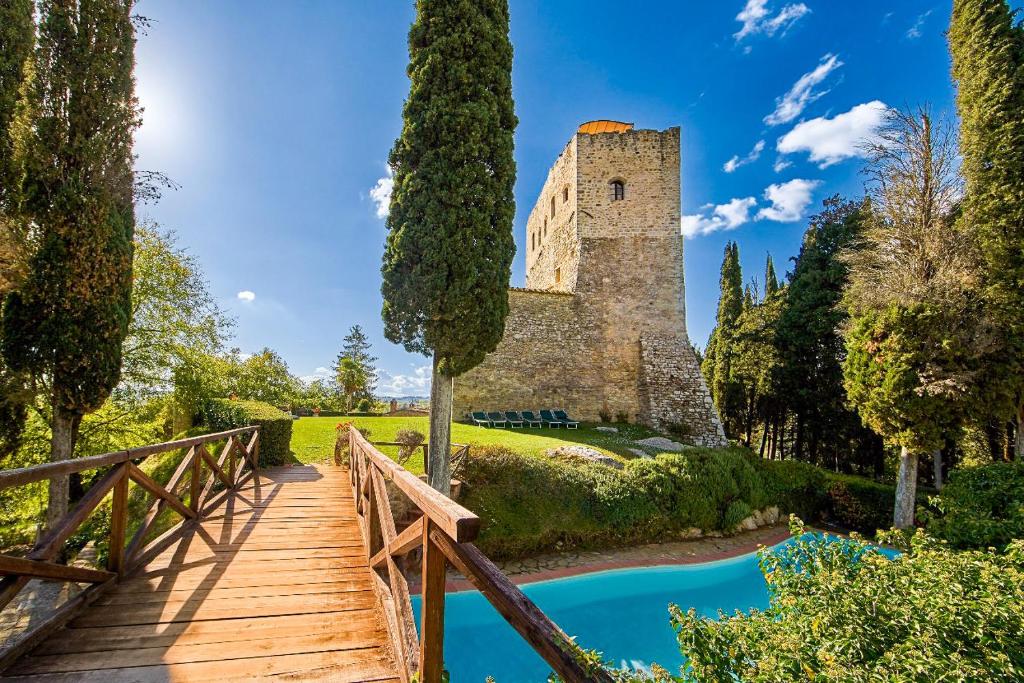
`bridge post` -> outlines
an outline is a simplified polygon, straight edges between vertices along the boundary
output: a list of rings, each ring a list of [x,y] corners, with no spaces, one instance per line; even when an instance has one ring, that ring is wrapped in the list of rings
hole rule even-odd
[[[419,683],[440,683],[442,679],[445,596],[446,570],[446,558],[442,551],[430,538],[430,530],[438,527],[431,521],[427,519],[423,526],[422,597],[420,672]]]

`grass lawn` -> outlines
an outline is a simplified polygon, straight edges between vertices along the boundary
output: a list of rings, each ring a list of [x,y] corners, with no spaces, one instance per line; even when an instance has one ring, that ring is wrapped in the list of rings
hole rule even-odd
[[[527,429],[493,429],[458,423],[454,423],[452,429],[452,442],[474,446],[501,445],[523,455],[543,456],[547,449],[564,445],[583,444],[608,454],[620,456],[623,460],[637,457],[627,449],[638,448],[632,441],[658,435],[653,430],[637,425],[614,425],[620,430],[618,434],[596,431],[596,425],[584,424],[577,430],[541,428]],[[352,421],[357,427],[370,429],[370,441],[393,441],[399,429],[412,429],[427,435],[429,422],[427,417],[303,417],[294,421],[291,445],[292,452],[299,461],[306,463],[323,461],[332,457],[335,438],[335,427],[339,422]],[[422,449],[418,449],[416,454],[407,464],[408,469],[418,474],[423,472]],[[382,452],[393,456],[398,448],[382,447]]]

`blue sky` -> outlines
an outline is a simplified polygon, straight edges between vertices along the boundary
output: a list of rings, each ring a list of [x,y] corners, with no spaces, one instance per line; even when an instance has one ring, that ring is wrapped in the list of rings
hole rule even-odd
[[[247,353],[268,346],[280,352],[295,374],[308,377],[327,372],[350,325],[363,324],[380,359],[382,393],[423,394],[428,390],[428,360],[385,341],[380,320],[379,265],[386,231],[376,203],[386,187],[386,155],[400,128],[401,106],[408,89],[406,34],[414,13],[412,1],[143,0],[139,11],[155,21],[138,46],[138,89],[146,111],[137,146],[140,169],[166,171],[181,187],[155,205],[140,207],[140,215],[177,232],[181,243],[200,259],[216,297],[237,322],[234,343]],[[682,181],[689,334],[702,347],[713,325],[722,250],[726,240],[738,240],[746,279],[760,274],[769,251],[782,271],[798,250],[808,214],[833,192],[858,197],[864,190],[855,143],[878,123],[882,107],[930,103],[940,111],[953,107],[945,36],[950,2],[923,1],[747,0],[643,2],[511,0],[518,177],[514,286],[524,281],[525,220],[550,166],[579,123],[598,118],[625,120],[647,128],[682,127]]]

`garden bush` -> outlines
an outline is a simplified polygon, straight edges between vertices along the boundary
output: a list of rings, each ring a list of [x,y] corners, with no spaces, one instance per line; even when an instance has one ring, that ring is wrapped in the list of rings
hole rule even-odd
[[[903,554],[892,561],[861,540],[826,543],[796,527],[797,540],[779,550],[764,549],[760,554],[761,569],[769,585],[770,604],[768,609],[705,617],[692,608],[687,613],[672,605],[669,610],[680,648],[688,662],[681,677],[661,680],[709,681],[1019,681],[1024,670],[1024,542],[1014,542],[1005,553],[954,550],[919,531],[907,544],[906,537],[886,534],[883,539],[903,541]],[[617,681],[651,680],[623,673]]]
[[[775,503],[755,458],[741,449],[710,450],[698,449],[629,461],[621,471],[593,463],[572,463],[518,455],[502,447],[482,447],[473,449],[465,469],[466,493],[463,504],[483,518],[484,526],[477,543],[486,554],[500,560],[572,546],[587,547],[649,542],[675,537],[693,527],[730,534],[753,511]]]
[[[246,401],[222,399],[211,399],[203,406],[203,421],[213,432],[222,431],[256,424],[260,426],[260,466],[281,465],[291,460],[290,447],[293,419],[290,415],[266,403],[255,401]]]
[[[810,464],[791,460],[781,461],[756,460],[765,481],[766,496],[782,509],[806,519],[817,519],[826,508],[828,502],[827,491],[827,472]]]
[[[827,486],[828,504],[825,512],[829,520],[845,528],[871,534],[881,529],[888,529],[892,527],[895,502],[895,486],[856,476],[829,473]]]
[[[1018,461],[1004,463],[995,463],[973,468],[952,471],[948,482],[939,495],[930,498],[930,508],[919,510],[919,515],[925,522],[930,533],[944,539],[956,548],[1004,548],[1011,540],[1024,538],[1024,462]]]

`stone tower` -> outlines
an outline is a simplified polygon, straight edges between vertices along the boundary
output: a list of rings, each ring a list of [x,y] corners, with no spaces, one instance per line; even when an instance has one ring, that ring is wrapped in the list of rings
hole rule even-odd
[[[555,162],[526,224],[526,287],[510,289],[510,311],[502,344],[479,366],[455,380],[455,416],[474,410],[563,408],[580,420],[598,420],[600,414],[625,416],[660,429],[679,425],[694,445],[725,445],[725,436],[686,333],[682,236],[680,232],[680,130],[634,130],[632,124],[598,120],[582,125]]]

